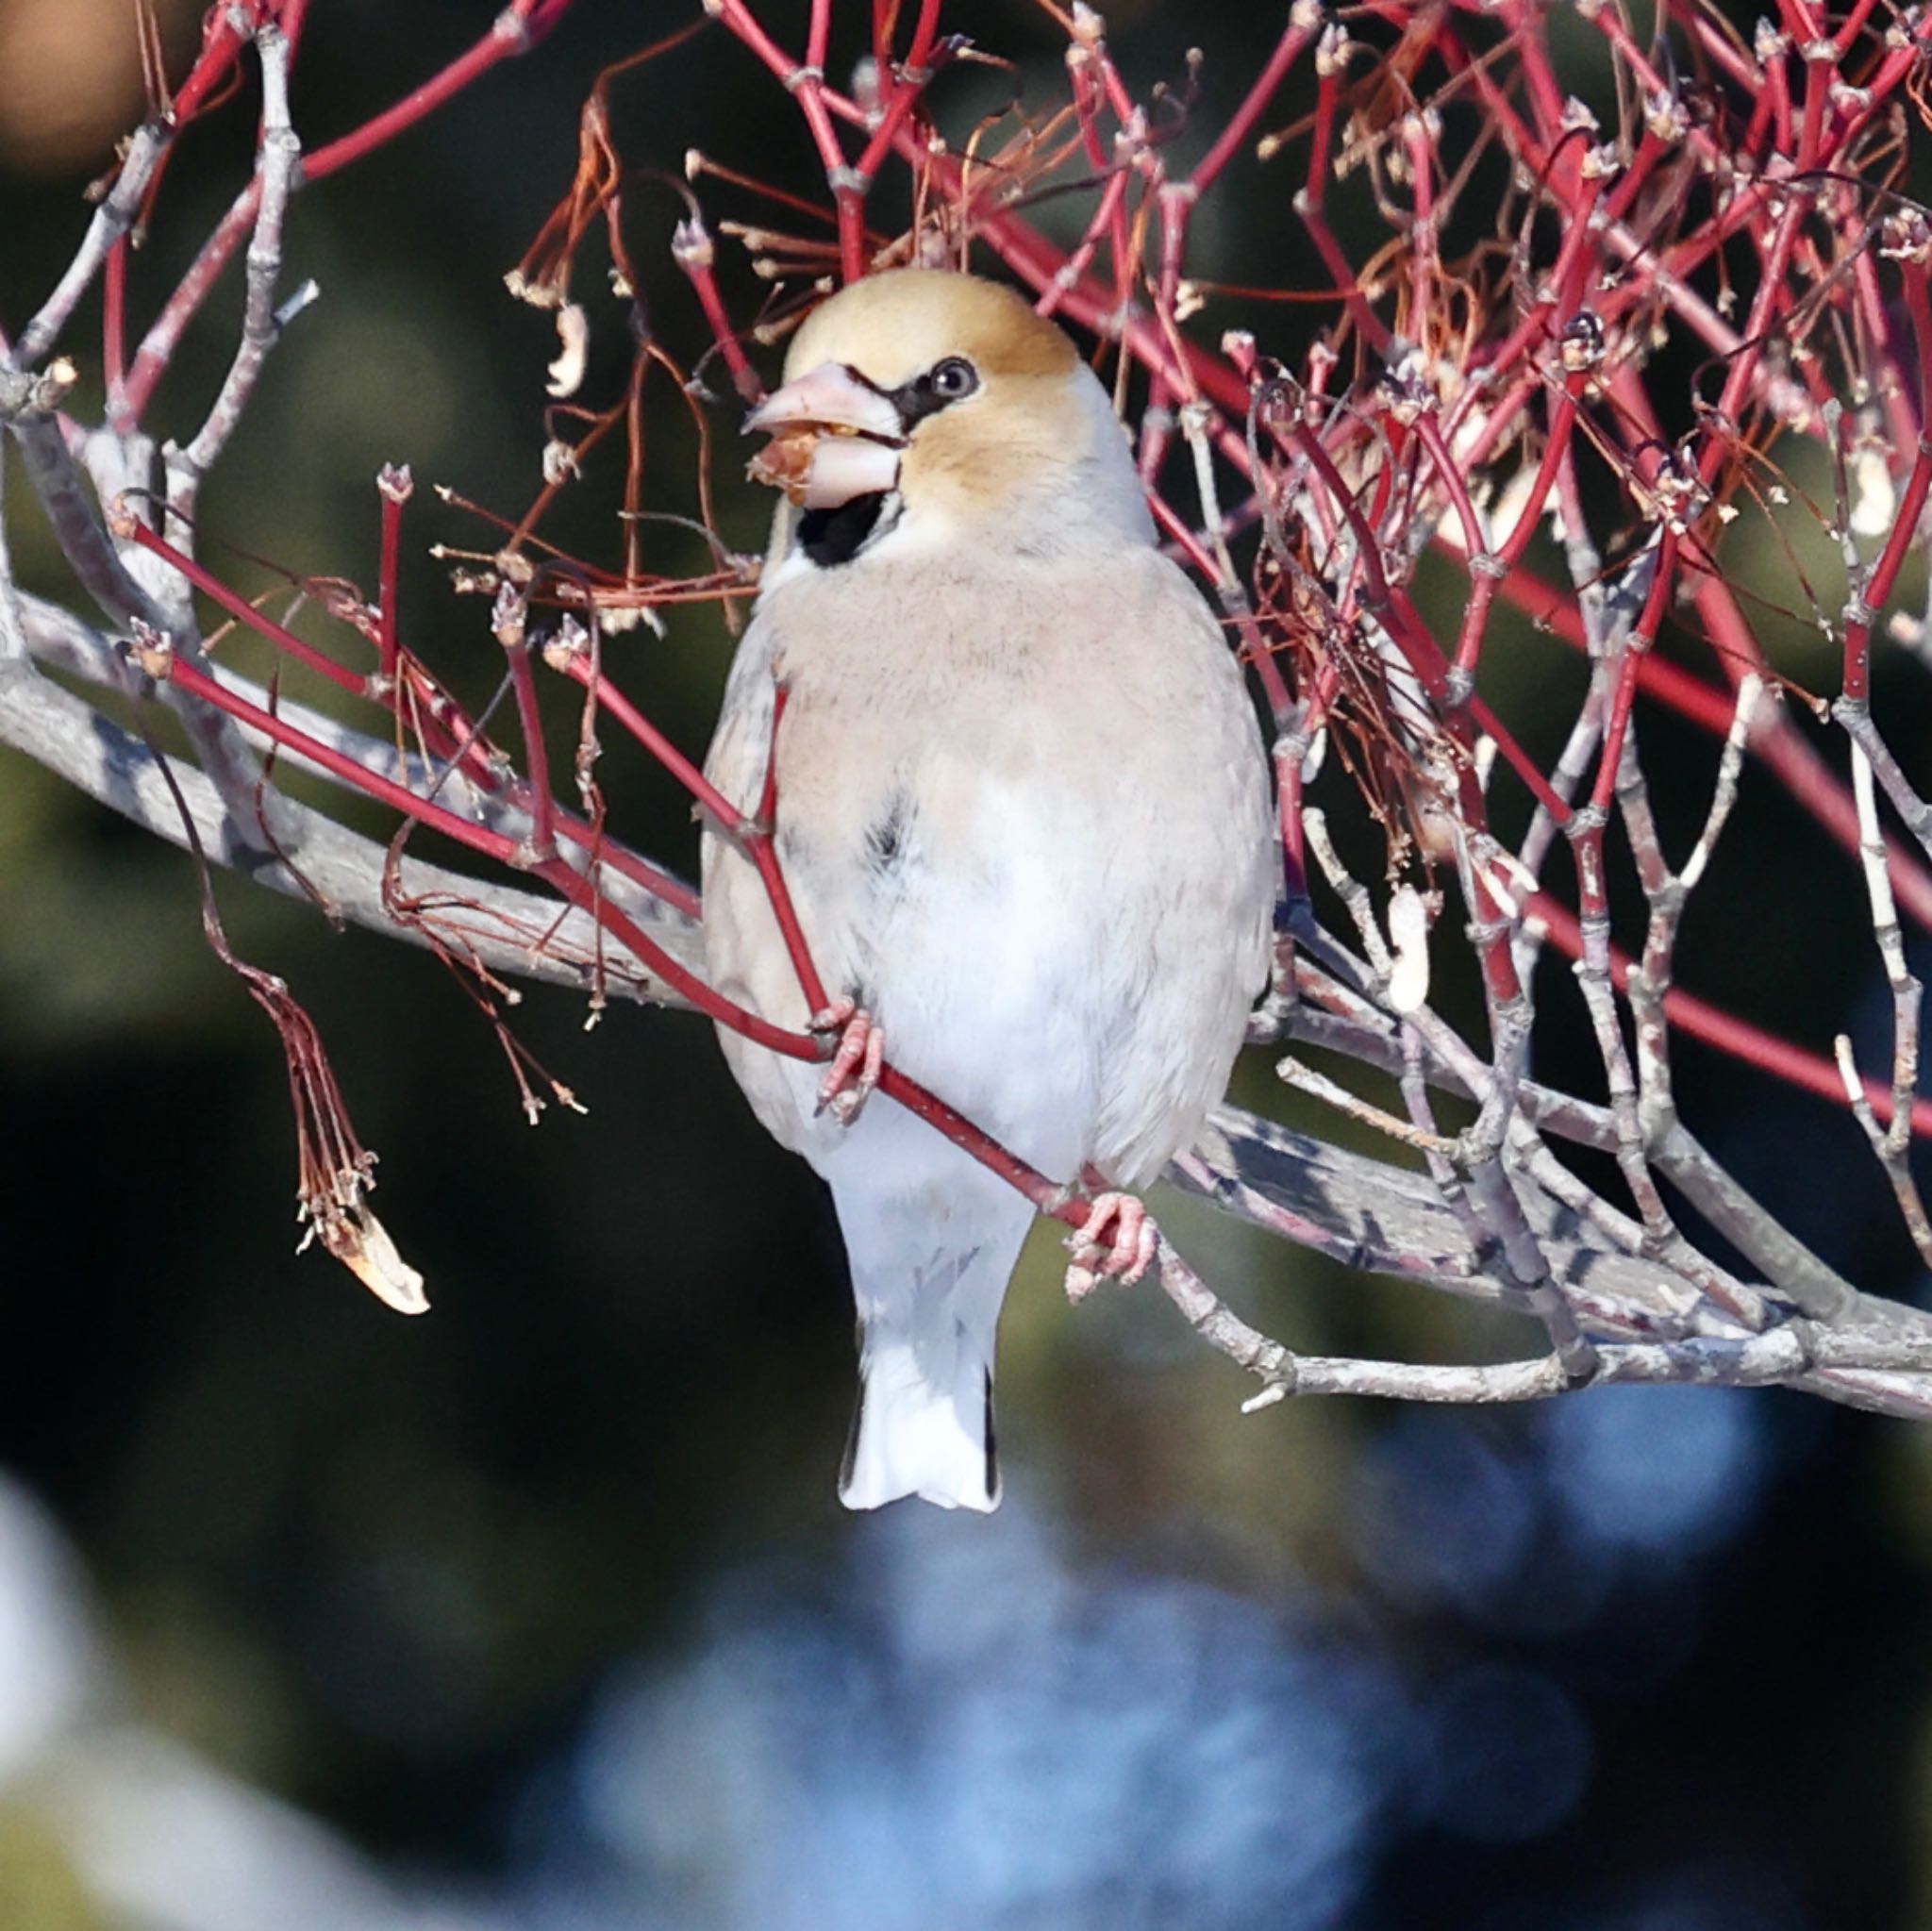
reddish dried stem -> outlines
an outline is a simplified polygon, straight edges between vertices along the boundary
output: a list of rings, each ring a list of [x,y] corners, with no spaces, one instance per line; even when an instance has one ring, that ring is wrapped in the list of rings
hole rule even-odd
[[[393,688],[398,661],[400,528],[403,509],[414,488],[408,468],[385,466],[376,479],[380,502],[377,631],[378,672],[387,686]]]
[[[159,558],[225,611],[300,662],[346,691],[358,696],[370,695],[366,678],[339,663],[265,615],[191,557],[182,552],[129,513],[115,518],[115,535]]]
[[[1208,191],[1249,136],[1293,65],[1324,24],[1318,8],[1291,7],[1290,22],[1256,80],[1188,180],[1196,197]]]
[[[1727,1013],[1690,993],[1673,988],[1664,994],[1664,1009],[1672,1024],[1690,1036],[1733,1058],[1843,1107],[1848,1107],[1841,1077],[1833,1062]],[[1582,939],[1575,916],[1563,905],[1542,893],[1530,900],[1526,912],[1547,927],[1552,944],[1572,959],[1582,957]],[[1619,992],[1626,992],[1633,961],[1622,950],[1612,946],[1608,957],[1612,982]],[[1889,1123],[1892,1114],[1890,1091],[1881,1081],[1868,1080],[1865,1088],[1881,1123]],[[1913,1133],[1932,1136],[1932,1098],[1921,1098],[1912,1105]]]
[[[633,705],[604,674],[594,670],[580,653],[573,653],[562,662],[566,673],[580,684],[594,690],[598,708],[613,717],[624,730],[686,789],[724,832],[735,834],[742,816],[739,807],[713,787],[700,770]]]
[[[486,857],[541,879],[621,942],[643,967],[703,1013],[760,1044],[794,1058],[821,1057],[821,1044],[810,1036],[775,1026],[725,999],[654,941],[595,887],[558,857],[530,865],[515,841],[376,773],[229,690],[171,652],[150,661],[153,674],[275,741],[407,817]]]
[[[500,61],[525,52],[560,19],[573,0],[510,0],[483,37],[463,55],[389,108],[354,130],[303,156],[302,181],[308,185],[362,158],[409,129]],[[129,428],[141,419],[186,326],[210,291],[232,254],[253,227],[261,190],[258,175],[241,192],[170,297],[136,353],[125,386],[114,401],[113,416],[119,425]],[[186,85],[176,101],[177,114],[190,91]],[[210,21],[225,19],[227,8],[216,8]],[[208,60],[207,55],[194,72],[199,75]]]
[[[1618,653],[1617,676],[1590,804],[1594,810],[1607,811],[1611,801],[1637,688],[1637,665],[1652,648],[1676,580],[1676,560],[1680,539],[1668,522],[1660,529],[1653,578],[1642,610]]]
[[[707,229],[695,219],[679,224],[671,246],[674,259],[691,285],[703,311],[715,346],[729,371],[737,393],[746,404],[754,404],[763,395],[763,383],[751,365],[736,328],[732,326],[716,281],[714,245]]]
[[[124,380],[125,346],[125,305],[128,238],[125,235],[117,239],[109,250],[103,269],[102,368],[104,384],[110,396],[119,391]]]
[[[521,728],[527,774],[522,790],[526,793],[533,828],[526,845],[519,850],[519,862],[540,866],[556,858],[555,804],[530,646],[524,633],[521,610],[513,621],[513,631],[503,633],[504,645]]]
[[[736,830],[741,842],[755,864],[809,1012],[816,1017],[832,1004],[814,963],[775,850],[778,801],[777,758],[780,729],[789,693],[781,683],[775,687],[763,784],[755,820],[747,824],[741,819]]]

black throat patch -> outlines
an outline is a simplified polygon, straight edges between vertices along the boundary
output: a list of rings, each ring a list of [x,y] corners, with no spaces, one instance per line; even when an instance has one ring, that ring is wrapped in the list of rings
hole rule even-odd
[[[795,544],[814,564],[824,569],[849,562],[882,528],[889,500],[887,491],[858,495],[836,507],[806,509],[796,527]]]

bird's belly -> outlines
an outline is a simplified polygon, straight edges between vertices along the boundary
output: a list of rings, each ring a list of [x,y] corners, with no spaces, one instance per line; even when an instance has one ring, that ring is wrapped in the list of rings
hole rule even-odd
[[[1241,774],[1213,750],[1222,720],[1131,714],[1127,726],[1104,731],[1062,691],[1030,691],[1016,674],[1009,702],[978,705],[969,731],[939,691],[849,691],[817,665],[791,668],[794,683],[778,741],[777,850],[810,951],[830,995],[862,1003],[883,1025],[888,1061],[1056,1182],[1074,1180],[1086,1161],[1134,1185],[1157,1171],[1221,1090],[1244,1016],[1255,917],[1241,899],[1247,855],[1224,863],[1248,820],[1267,835]],[[962,1157],[929,1128],[874,1104],[850,1132],[814,1109],[822,1069],[726,1043],[741,1081],[768,1127],[838,1185],[876,1164],[907,1184],[936,1185]],[[798,1024],[804,1006],[750,867],[734,855],[716,859],[707,876],[708,953],[720,982],[766,1016]],[[1226,740],[1253,729],[1230,687]],[[936,645],[920,662],[951,663]]]
[[[1103,920],[1096,879],[1085,874],[1063,842],[1043,839],[1037,820],[1021,839],[998,830],[990,812],[981,820],[983,861],[951,871],[933,865],[914,869],[881,907],[866,985],[886,1033],[890,1059],[1023,1158],[1057,1179],[1072,1178],[1086,1152],[1098,1105],[1099,1049],[1117,1024],[1097,963]]]

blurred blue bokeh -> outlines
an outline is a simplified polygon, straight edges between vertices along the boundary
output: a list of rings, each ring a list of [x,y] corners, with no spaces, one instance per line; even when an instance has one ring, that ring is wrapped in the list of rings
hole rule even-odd
[[[222,1931],[299,1884],[310,1924],[576,1931],[1046,1931],[1062,1926],[1304,1931],[1363,1922],[1390,1859],[1415,1843],[1522,1844],[1559,1832],[1589,1796],[1596,1747],[1589,1691],[1566,1665],[1563,1642],[1681,1652],[1698,1642],[1693,1592],[1657,1588],[1659,1571],[1692,1583],[1748,1523],[1767,1474],[1768,1454],[1751,1397],[1616,1388],[1517,1417],[1406,1413],[1371,1446],[1351,1509],[1361,1579],[1345,1591],[1292,1576],[1261,1596],[1074,1551],[1068,1526],[1016,1502],[986,1520],[908,1507],[855,1521],[832,1549],[806,1540],[720,1572],[669,1640],[613,1667],[546,1757],[508,1790],[491,1831],[493,1875],[456,1885],[403,1865],[382,1873],[321,1829],[131,1722],[85,1585],[49,1521],[17,1490],[0,1497],[0,1801],[42,1816],[84,1874],[144,1923]],[[1792,1931],[1812,1923],[1742,1874],[1693,1858],[1624,1895],[1495,1908],[1481,1923],[1598,1931]],[[1449,1639],[1419,1650],[1400,1638],[1418,1617],[1448,1618]],[[1513,1657],[1479,1632],[1533,1641]]]

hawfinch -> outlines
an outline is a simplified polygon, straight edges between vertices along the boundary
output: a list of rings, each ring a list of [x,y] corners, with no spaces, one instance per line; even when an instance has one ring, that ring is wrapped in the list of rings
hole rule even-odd
[[[861,279],[822,304],[795,333],[781,386],[746,423],[774,438],[753,473],[784,488],[755,612],[737,654],[706,772],[746,815],[757,811],[774,759],[775,850],[811,956],[835,1006],[809,1013],[756,869],[724,827],[708,827],[702,857],[708,972],[722,992],[775,1023],[841,1035],[831,1069],[789,1059],[720,1029],[730,1067],[763,1125],[829,1181],[847,1250],[859,1323],[861,1390],[840,1490],[848,1507],[867,1509],[905,1495],[988,1511],[999,1499],[991,1398],[996,1317],[1035,1209],[1023,1196],[914,1115],[884,1100],[858,1110],[884,1057],[1055,1181],[1135,1189],[1153,1179],[1222,1096],[1266,968],[1274,876],[1266,757],[1235,658],[1205,599],[1159,549],[1125,438],[1102,386],[1062,332],[1008,289],[960,274],[908,269]],[[1137,1202],[1109,1193],[1089,1227],[1090,1262],[1110,1216],[1118,1236],[1098,1272],[1136,1273],[1153,1244]]]

